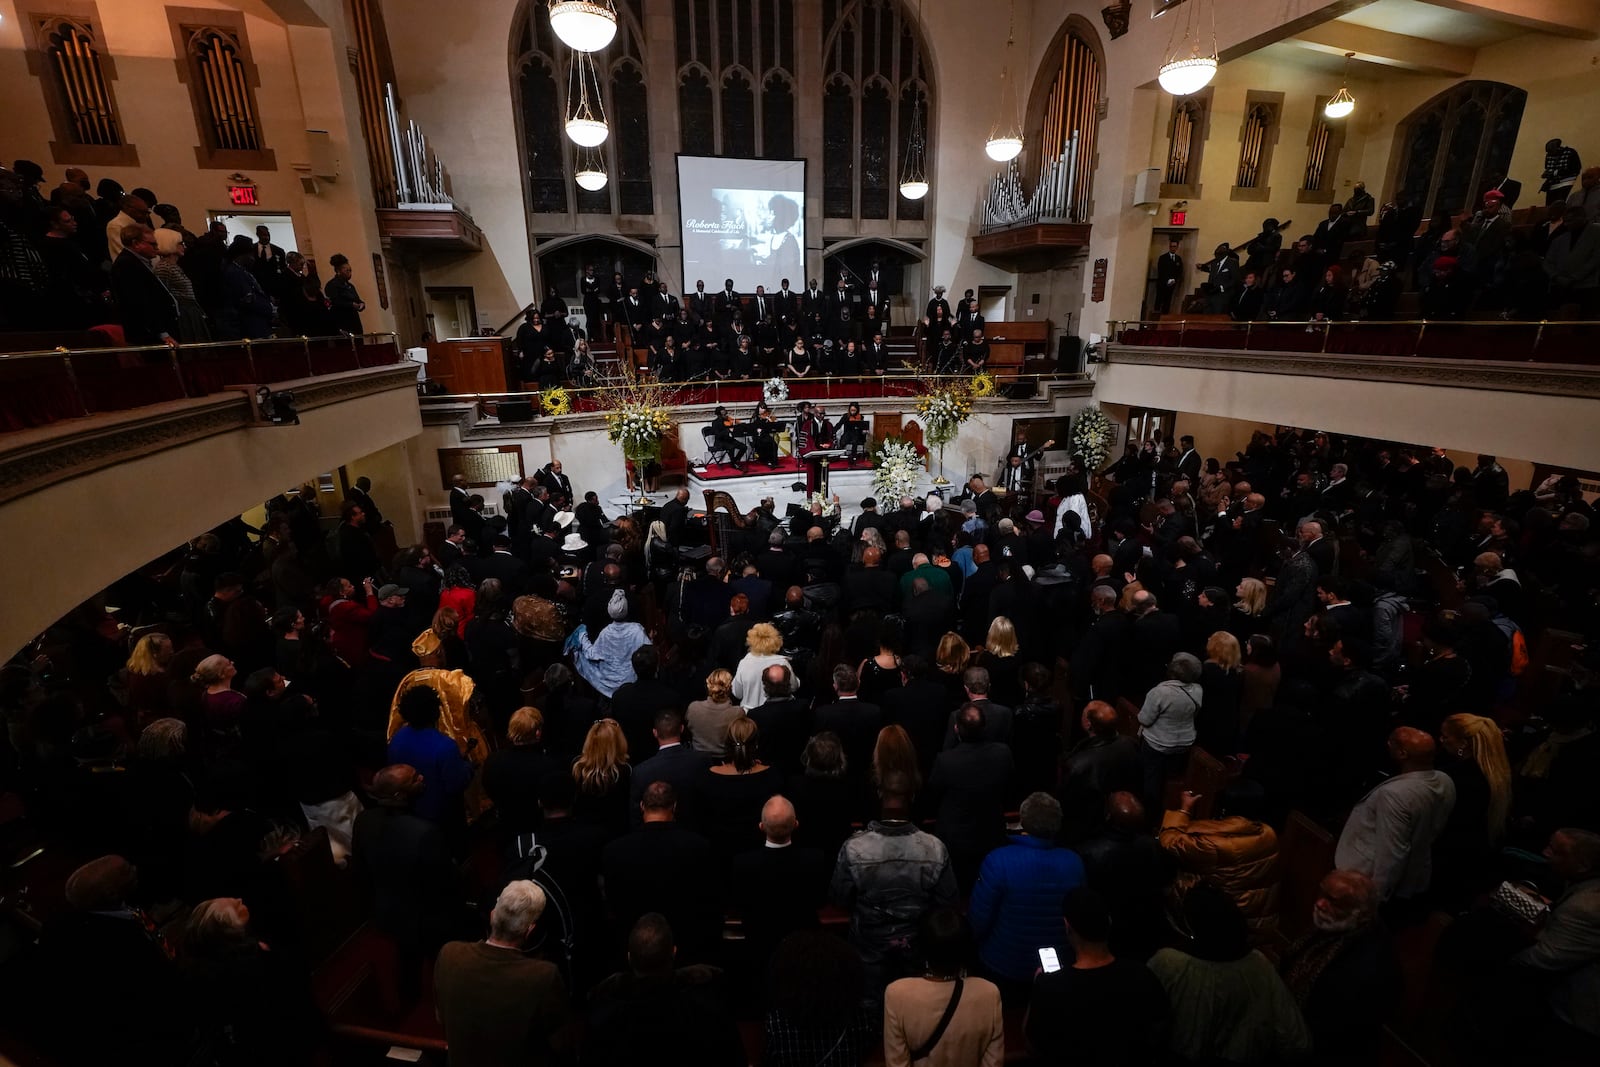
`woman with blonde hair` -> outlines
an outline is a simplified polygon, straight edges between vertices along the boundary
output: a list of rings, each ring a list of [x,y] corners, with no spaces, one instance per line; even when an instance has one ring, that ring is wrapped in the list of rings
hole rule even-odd
[[[174,647],[169,636],[163,633],[154,632],[143,635],[134,646],[124,667],[123,684],[130,707],[139,714],[152,713],[158,715],[168,709],[167,688],[169,683],[167,669],[174,656]]]
[[[768,700],[763,681],[763,674],[769,666],[781,665],[788,669],[789,693],[793,693],[798,684],[790,660],[781,654],[783,639],[781,633],[771,623],[758,623],[751,628],[746,636],[747,654],[740,660],[734,673],[731,692],[734,699],[747,711],[760,707]]]
[[[731,699],[733,679],[731,673],[723,668],[711,672],[705,679],[707,699],[690,702],[685,717],[690,732],[694,751],[711,755],[720,755],[725,751],[730,725],[745,716],[744,709]]]
[[[1213,755],[1220,756],[1234,753],[1238,746],[1240,708],[1243,685],[1242,653],[1238,640],[1225,630],[1212,633],[1205,646],[1206,659],[1203,663],[1200,682],[1203,695],[1202,706],[1196,722],[1197,744]]]
[[[958,634],[952,631],[943,635],[936,649],[934,679],[950,691],[952,699],[959,701],[964,699],[965,691],[962,676],[967,667],[971,665],[972,655],[967,642]]]
[[[627,831],[629,820],[629,799],[631,787],[631,771],[627,741],[620,724],[611,717],[593,722],[584,741],[581,753],[571,764],[571,774],[577,786],[574,814],[587,822],[604,827],[615,836]]]
[[[1238,582],[1235,592],[1236,599],[1231,612],[1227,629],[1240,642],[1246,641],[1254,634],[1263,632],[1268,628],[1261,618],[1267,605],[1268,592],[1264,583],[1259,579],[1247,577]]]
[[[761,844],[760,822],[763,804],[782,788],[781,775],[760,759],[760,737],[757,723],[747,715],[729,724],[723,762],[707,767],[701,777],[697,810],[700,814],[703,830],[718,855],[727,856]]]
[[[540,784],[559,767],[546,752],[543,741],[544,717],[537,707],[523,706],[513,713],[505,730],[509,745],[498,749],[485,760],[482,773],[483,790],[496,807],[501,828],[515,834],[536,831],[542,823],[542,811],[539,805]]]
[[[1015,708],[1022,703],[1023,695],[1020,677],[1021,660],[1018,656],[1018,642],[1013,622],[1007,616],[996,616],[991,622],[983,645],[971,665],[984,667],[990,674],[990,700],[1008,707]]]
[[[1512,800],[1512,778],[1501,729],[1493,719],[1460,712],[1446,717],[1440,727],[1441,757],[1437,766],[1449,775],[1456,789],[1456,804],[1432,851],[1435,864],[1434,884],[1441,887],[1455,887],[1468,895],[1483,887],[1489,865],[1506,832]]]
[[[903,774],[916,791],[920,792],[922,781],[919,755],[907,731],[898,724],[883,727],[879,732],[872,756],[872,783],[876,787],[892,774]]]

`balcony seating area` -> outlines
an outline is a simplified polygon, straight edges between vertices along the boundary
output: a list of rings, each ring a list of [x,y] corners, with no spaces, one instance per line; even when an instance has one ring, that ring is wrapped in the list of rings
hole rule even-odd
[[[1224,316],[1195,315],[1167,318],[1159,322],[1113,323],[1113,343],[1148,348],[1224,349],[1237,351],[1319,353],[1400,358],[1404,357],[1569,364],[1593,364],[1600,339],[1600,322],[1462,322],[1456,321],[1362,322],[1237,323]]]
[[[401,357],[392,335],[339,336],[183,345],[174,351],[162,346],[132,348],[115,346],[118,339],[101,330],[88,333],[1,335],[0,352],[0,433],[33,428],[66,420],[216,394],[235,386],[266,384],[399,363]]]

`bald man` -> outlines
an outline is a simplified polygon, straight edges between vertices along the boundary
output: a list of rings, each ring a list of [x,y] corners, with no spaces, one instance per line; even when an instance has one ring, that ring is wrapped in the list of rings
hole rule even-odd
[[[1172,861],[1149,830],[1147,816],[1136,789],[1111,793],[1105,800],[1104,822],[1099,831],[1075,846],[1085,866],[1089,886],[1110,901],[1112,916],[1111,948],[1115,955],[1144,960],[1167,941],[1170,931],[1165,917],[1164,892],[1176,874]]]
[[[745,852],[735,858],[731,870],[734,889],[733,899],[739,901],[746,937],[754,960],[766,960],[781,939],[790,933],[817,927],[817,909],[824,901],[828,869],[820,850],[794,844],[793,837],[800,824],[792,803],[782,795],[774,795],[763,805],[759,827],[765,837],[763,847]]]
[[[352,867],[373,893],[376,926],[396,942],[407,965],[438,949],[450,928],[456,872],[444,832],[436,823],[413,814],[412,806],[425,787],[425,777],[409,764],[386,765],[374,776],[371,792],[377,804],[356,817],[352,834]]]
[[[1091,700],[1085,706],[1080,720],[1086,736],[1071,749],[1064,762],[1061,795],[1064,811],[1069,826],[1089,828],[1099,817],[1109,795],[1121,792],[1135,793],[1142,788],[1143,780],[1137,741],[1131,736],[1119,732],[1120,717],[1113,705],[1101,700]]]
[[[1446,823],[1457,799],[1454,785],[1448,775],[1434,768],[1435,742],[1432,736],[1416,728],[1402,727],[1390,733],[1386,748],[1398,772],[1368,793],[1356,806],[1345,823],[1336,849],[1335,862],[1338,868],[1360,871],[1372,878],[1379,901],[1414,899],[1427,891],[1431,881],[1431,847]]]

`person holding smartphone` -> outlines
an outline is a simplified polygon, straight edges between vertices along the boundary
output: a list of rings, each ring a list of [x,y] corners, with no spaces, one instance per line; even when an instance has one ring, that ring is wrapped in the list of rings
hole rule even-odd
[[[1106,1065],[1142,1065],[1152,1063],[1163,1047],[1171,1005],[1160,982],[1140,961],[1115,957],[1108,946],[1111,926],[1110,909],[1103,895],[1083,886],[1066,893],[1060,909],[1068,948],[1057,955],[1057,970],[1045,966],[1055,950],[1041,949],[1039,970],[1032,987],[1024,1029],[1030,1051],[1036,1062]]]

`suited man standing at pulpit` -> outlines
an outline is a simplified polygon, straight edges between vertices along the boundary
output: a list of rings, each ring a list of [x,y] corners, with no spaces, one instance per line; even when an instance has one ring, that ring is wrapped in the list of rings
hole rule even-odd
[[[1173,298],[1180,288],[1184,273],[1185,264],[1179,253],[1179,240],[1169,240],[1168,251],[1159,257],[1156,264],[1156,288],[1154,300],[1154,313],[1164,314],[1170,311]]]

